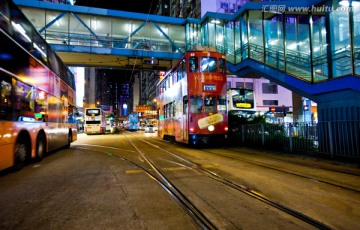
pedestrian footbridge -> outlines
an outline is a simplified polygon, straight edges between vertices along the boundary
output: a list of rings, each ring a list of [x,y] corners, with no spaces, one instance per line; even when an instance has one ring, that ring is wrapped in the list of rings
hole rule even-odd
[[[318,103],[318,120],[326,126],[335,121],[360,121],[360,1],[325,1],[321,0],[293,1],[248,2],[236,13],[231,15],[208,12],[202,19],[183,19],[110,10],[23,0],[15,0],[15,2],[47,41],[69,65],[108,66],[122,66],[138,64],[139,59],[142,65],[170,67],[173,60],[179,59],[184,52],[198,45],[216,47],[218,51],[227,55],[227,64],[229,72],[240,77],[264,77]],[[345,126],[337,131],[340,136],[324,135],[322,142],[331,142],[338,138],[339,143],[344,146],[350,142],[358,143],[360,130],[359,122],[354,126]],[[360,158],[360,145],[352,146],[351,156]],[[330,152],[337,150],[330,146]],[[321,9],[314,12],[310,9]],[[329,129],[335,128],[330,125]]]

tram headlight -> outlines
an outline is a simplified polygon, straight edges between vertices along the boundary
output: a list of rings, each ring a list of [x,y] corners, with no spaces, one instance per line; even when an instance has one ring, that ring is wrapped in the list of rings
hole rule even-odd
[[[208,126],[208,130],[211,132],[215,130],[215,127],[213,125],[209,125],[211,126]]]

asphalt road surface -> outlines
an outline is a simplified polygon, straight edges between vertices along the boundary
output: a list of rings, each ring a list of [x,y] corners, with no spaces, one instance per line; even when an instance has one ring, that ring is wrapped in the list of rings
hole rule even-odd
[[[118,134],[94,135],[79,134],[78,139],[69,149],[57,151],[46,156],[41,162],[31,163],[18,172],[10,172],[4,171],[0,177],[0,229],[316,229],[320,227],[332,229],[360,229],[360,170],[350,165],[342,165],[307,158],[261,152],[242,148],[189,148],[183,145],[164,142],[156,137],[156,133],[132,132],[122,131]],[[314,222],[304,220],[274,206],[271,202],[298,212]],[[263,199],[271,201],[266,203]]]

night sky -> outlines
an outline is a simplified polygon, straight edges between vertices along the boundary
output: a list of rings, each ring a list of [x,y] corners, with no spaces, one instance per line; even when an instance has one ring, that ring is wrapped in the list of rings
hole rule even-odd
[[[76,0],[76,1],[75,5],[102,8],[118,10],[132,12],[143,13],[147,14],[148,13],[152,13],[152,12],[156,7],[157,1],[159,0]],[[151,11],[149,11],[150,7],[151,5]]]

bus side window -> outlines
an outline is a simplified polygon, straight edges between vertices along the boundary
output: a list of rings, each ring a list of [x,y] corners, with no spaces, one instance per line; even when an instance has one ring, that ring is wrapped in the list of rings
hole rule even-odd
[[[2,80],[0,82],[0,120],[8,120],[8,121],[12,120],[11,115],[12,117],[12,112],[11,105],[12,107],[11,99],[12,101],[11,94],[12,87],[11,84],[11,79],[8,79],[8,81]]]
[[[16,82],[15,91],[16,97],[15,101],[16,105],[16,111],[18,114],[18,118],[17,116],[16,120],[24,120],[23,117],[26,117],[25,121],[26,120],[35,120],[34,115],[34,106],[33,89],[32,87],[22,82],[18,81]]]
[[[198,72],[198,58],[196,57],[190,57],[189,62],[190,72]]]
[[[44,121],[46,120],[45,115],[47,111],[47,95],[45,92],[38,89],[39,90],[35,91],[35,105],[34,107],[35,113],[42,114],[42,117],[38,117],[37,121],[38,120]]]
[[[188,111],[188,100],[187,96],[184,96],[183,99],[183,114],[187,114],[188,113],[187,109]]]
[[[184,62],[182,64],[182,69],[183,73],[182,76],[183,78],[186,77],[186,67],[187,69],[185,59]]]
[[[226,63],[224,59],[219,59],[219,64],[220,72],[222,73],[226,73]]]

